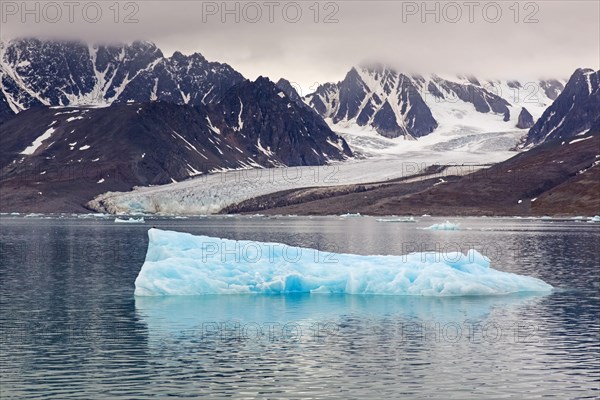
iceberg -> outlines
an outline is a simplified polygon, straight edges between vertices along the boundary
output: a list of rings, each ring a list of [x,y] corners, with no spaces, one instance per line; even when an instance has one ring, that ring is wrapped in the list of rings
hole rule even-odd
[[[145,223],[145,221],[143,217],[139,218],[129,218],[127,219],[115,218],[114,222],[117,223]]]
[[[415,217],[408,217],[406,218],[380,218],[375,220],[378,222],[399,222],[397,223],[404,222],[416,222],[418,221],[413,218]]]
[[[428,227],[422,229],[429,230],[460,230],[460,224],[455,224],[448,221],[445,221],[447,222],[436,224],[434,224]]]
[[[344,213],[346,214],[341,214],[340,217],[348,218],[357,217],[361,217],[363,216],[359,213]]]
[[[135,296],[230,294],[329,293],[428,296],[463,296],[496,295],[526,292],[550,292],[553,287],[539,279],[500,271],[490,268],[490,260],[473,249],[465,255],[459,252],[447,253],[413,253],[400,256],[386,255],[370,256],[324,252],[314,249],[289,246],[284,244],[250,241],[240,241],[155,229],[148,230],[149,243],[145,261],[135,281]]]

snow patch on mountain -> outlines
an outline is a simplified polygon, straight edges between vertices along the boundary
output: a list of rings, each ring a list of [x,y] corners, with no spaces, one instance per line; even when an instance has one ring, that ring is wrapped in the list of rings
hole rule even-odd
[[[55,130],[55,128],[48,128],[44,133],[34,140],[34,142],[29,146],[23,150],[20,154],[26,155],[30,155],[34,153],[41,146],[44,141],[50,138],[52,134]]]

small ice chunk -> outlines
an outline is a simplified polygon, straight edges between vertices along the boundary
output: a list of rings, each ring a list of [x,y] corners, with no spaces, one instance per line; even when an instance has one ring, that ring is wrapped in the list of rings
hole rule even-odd
[[[128,219],[115,218],[114,222],[117,223],[145,223],[145,221],[143,217],[139,218],[131,218],[131,217]]]
[[[418,221],[414,219],[414,217],[410,216],[412,217],[400,218],[380,218],[376,219],[376,221],[381,222],[409,222],[411,223],[416,222]]]
[[[427,230],[460,230],[460,224],[455,224],[448,221],[445,221],[447,222],[436,224],[434,224],[426,228],[423,229]]]

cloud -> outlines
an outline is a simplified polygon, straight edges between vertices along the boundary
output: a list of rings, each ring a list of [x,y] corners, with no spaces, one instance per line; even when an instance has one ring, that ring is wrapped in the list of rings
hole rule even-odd
[[[568,77],[575,68],[584,66],[600,69],[600,3],[596,1],[540,1],[504,2],[472,2],[353,1],[315,2],[261,1],[249,2],[155,1],[119,2],[118,13],[113,2],[77,2],[72,10],[66,9],[61,1],[55,2],[61,9],[60,19],[48,2],[2,2],[2,29],[0,33],[3,40],[20,36],[37,36],[71,38],[97,42],[119,42],[140,39],[154,41],[167,56],[177,50],[187,53],[200,52],[209,59],[229,63],[250,79],[263,74],[275,80],[282,76],[307,88],[315,82],[339,81],[351,66],[366,61],[381,61],[408,72],[466,73],[492,78]]]

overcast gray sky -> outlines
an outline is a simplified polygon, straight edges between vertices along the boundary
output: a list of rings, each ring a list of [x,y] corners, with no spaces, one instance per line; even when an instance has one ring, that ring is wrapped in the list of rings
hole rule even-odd
[[[177,50],[187,54],[200,51],[207,59],[228,63],[250,79],[264,74],[274,80],[283,77],[299,84],[305,93],[315,82],[340,81],[351,66],[364,62],[381,61],[408,72],[469,73],[482,77],[503,78],[568,77],[576,67],[600,68],[600,1],[520,1],[515,5],[515,1],[368,1],[257,1],[253,2],[217,1],[122,1],[115,6],[114,1],[28,2],[2,0],[0,34],[3,41],[20,36],[54,36],[100,42],[142,39],[155,42],[168,57]]]

